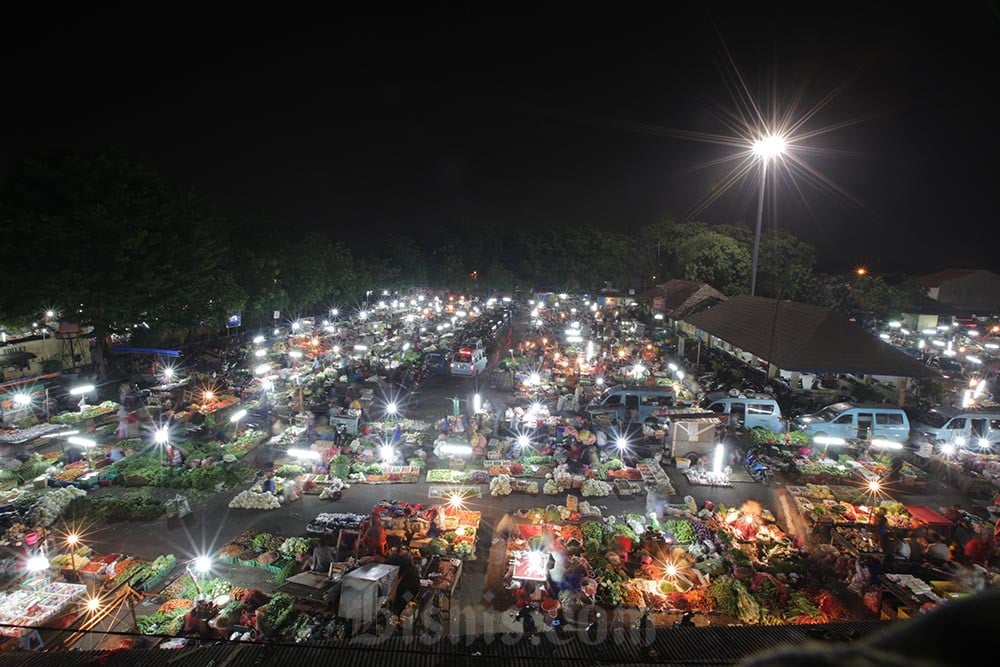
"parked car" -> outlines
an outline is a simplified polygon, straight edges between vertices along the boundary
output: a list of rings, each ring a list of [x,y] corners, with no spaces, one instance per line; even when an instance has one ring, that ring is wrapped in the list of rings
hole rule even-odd
[[[774,398],[767,396],[756,396],[752,397],[742,396],[726,396],[704,401],[703,407],[721,416],[730,424],[740,427],[751,428],[762,428],[777,432],[783,432],[785,427],[780,406]]]
[[[958,447],[967,447],[973,449],[985,449],[1000,448],[1000,409],[972,409],[942,406],[934,408],[923,413],[912,422],[913,438],[937,444],[952,444]]]
[[[940,355],[931,356],[927,363],[941,372],[943,378],[947,380],[966,380],[966,374],[964,369],[958,361],[951,357]]]
[[[862,404],[858,405],[846,402],[839,402],[825,407],[819,412],[798,417],[794,421],[794,425],[814,438],[820,436],[838,437],[847,440],[883,439],[906,444],[910,435],[910,423],[905,411],[901,408],[883,404]]]
[[[660,416],[667,409],[676,406],[676,395],[672,389],[665,387],[638,387],[614,386],[609,388],[593,403],[591,407],[613,408],[618,412],[619,422],[633,422],[653,424],[660,422]]]

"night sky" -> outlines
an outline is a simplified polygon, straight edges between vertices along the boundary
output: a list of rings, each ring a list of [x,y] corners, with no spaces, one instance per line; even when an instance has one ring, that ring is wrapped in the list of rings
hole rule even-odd
[[[765,215],[765,225],[779,225],[816,246],[821,270],[840,271],[861,264],[881,273],[923,273],[950,267],[1000,269],[992,238],[1000,205],[1000,146],[994,101],[1000,89],[1000,10],[981,2],[935,3],[932,11],[907,2],[832,3],[821,16],[802,12],[802,4],[751,3],[756,9],[728,9],[729,3],[663,3],[615,17],[597,5],[569,4],[561,11],[474,4],[444,12],[359,15],[238,7],[225,15],[165,4],[158,10],[74,10],[8,16],[3,30],[5,126],[0,165],[3,170],[32,150],[118,146],[234,215],[271,217],[288,229],[319,228],[338,238],[406,229],[414,235],[441,223],[470,222],[509,228],[581,223],[627,232],[666,218],[720,223],[755,220],[757,171],[705,206],[734,162],[716,163],[742,149],[689,139],[695,133],[736,137],[733,121],[752,96],[768,115],[819,108],[802,126],[794,150],[829,186],[782,172]]]

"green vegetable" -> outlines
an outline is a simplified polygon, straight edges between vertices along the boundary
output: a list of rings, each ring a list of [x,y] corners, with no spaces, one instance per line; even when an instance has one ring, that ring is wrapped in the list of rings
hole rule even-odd
[[[735,584],[739,583],[732,577],[727,575],[719,577],[713,581],[709,588],[709,593],[715,602],[716,608],[728,615],[733,616],[737,616],[737,598],[735,588]]]
[[[690,521],[683,519],[678,520],[669,520],[665,522],[664,528],[666,532],[674,536],[678,543],[689,544],[697,541],[697,534]]]
[[[743,623],[754,624],[758,623],[760,619],[760,606],[743,583],[739,581],[734,581],[733,586],[736,596],[737,616]]]

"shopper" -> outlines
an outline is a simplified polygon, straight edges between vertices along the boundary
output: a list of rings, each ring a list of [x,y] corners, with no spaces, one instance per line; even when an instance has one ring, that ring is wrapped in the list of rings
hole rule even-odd
[[[991,537],[977,531],[964,545],[963,552],[968,564],[973,565],[987,566],[993,549]]]

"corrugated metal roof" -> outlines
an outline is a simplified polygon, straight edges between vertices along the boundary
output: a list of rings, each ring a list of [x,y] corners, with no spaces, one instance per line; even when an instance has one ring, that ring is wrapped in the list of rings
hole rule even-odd
[[[266,667],[272,666],[321,667],[333,664],[361,667],[437,667],[465,665],[472,667],[534,667],[538,665],[635,664],[722,666],[736,664],[749,655],[780,646],[830,638],[834,640],[860,638],[891,625],[884,621],[865,621],[810,626],[792,625],[770,626],[710,626],[686,629],[657,628],[644,638],[635,630],[626,630],[617,634],[606,632],[594,643],[582,632],[569,632],[563,640],[552,641],[553,633],[545,633],[532,642],[519,635],[499,634],[491,638],[444,638],[429,644],[405,637],[360,640],[319,644],[223,644],[176,650],[148,649],[110,652],[90,651],[4,653],[0,661],[6,667]]]
[[[722,302],[705,311],[688,316],[686,322],[762,359],[768,360],[783,370],[822,373],[844,373],[923,378],[939,377],[937,372],[848,321],[844,316],[829,308],[800,303],[746,295],[741,295]]]

